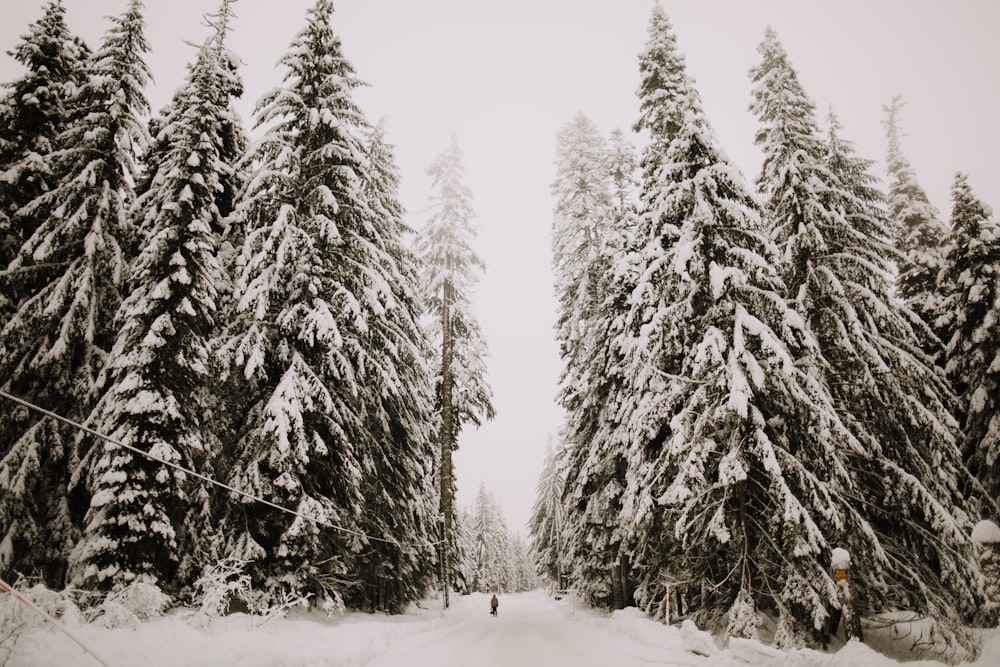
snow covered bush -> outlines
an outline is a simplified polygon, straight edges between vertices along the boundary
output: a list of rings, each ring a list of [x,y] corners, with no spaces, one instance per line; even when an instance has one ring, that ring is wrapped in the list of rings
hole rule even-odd
[[[805,647],[807,643],[807,639],[803,637],[801,632],[794,620],[788,613],[780,613],[775,629],[772,641],[773,646],[782,650],[793,650]]]
[[[226,615],[232,608],[244,610],[252,616],[261,618],[263,622],[276,617],[283,617],[291,607],[309,607],[311,595],[298,593],[307,584],[295,575],[269,579],[261,589],[254,588],[252,578],[246,569],[250,561],[236,558],[226,558],[207,568],[194,585],[196,592],[194,602],[198,609],[194,620],[204,626],[213,619]],[[345,608],[344,601],[338,592],[320,580],[315,580],[315,584],[323,590],[322,601],[317,604],[330,618],[343,612]]]
[[[758,626],[759,620],[751,592],[746,587],[741,589],[729,612],[729,620],[726,632],[726,639],[733,638],[758,639]]]
[[[336,616],[342,615],[345,611],[345,606],[341,597],[331,591],[327,591],[323,598],[323,600],[320,604],[320,608],[325,612],[328,619],[332,619]]]
[[[890,658],[903,662],[920,659],[933,660],[952,665],[962,663],[975,662],[982,648],[983,642],[977,630],[964,626],[955,626],[936,618],[907,611],[895,611],[864,618],[865,644],[872,649]],[[978,662],[974,664],[994,664],[989,662]]]
[[[205,620],[222,616],[228,609],[231,601],[235,599],[243,601],[250,608],[251,581],[250,576],[243,571],[247,561],[234,558],[225,558],[214,565],[207,567],[202,575],[194,584],[196,592],[195,603],[198,608],[199,616]]]
[[[95,623],[109,629],[123,627],[136,628],[141,622],[161,616],[171,602],[171,598],[160,590],[155,584],[140,580],[114,590],[104,598],[97,607],[93,609]]]
[[[295,607],[308,608],[310,604],[309,599],[313,597],[312,593],[301,594],[296,586],[270,586],[268,592],[257,597],[258,605],[254,610],[255,614],[261,617],[261,624],[273,618],[283,618],[289,610]]]

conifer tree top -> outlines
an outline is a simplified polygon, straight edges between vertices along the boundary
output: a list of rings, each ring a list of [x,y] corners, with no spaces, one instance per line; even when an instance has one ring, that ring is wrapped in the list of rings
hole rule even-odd
[[[677,49],[677,41],[670,21],[659,2],[652,9],[648,30],[649,38],[639,60],[641,83],[637,93],[640,103],[640,117],[633,127],[635,131],[648,130],[653,141],[670,139],[678,130],[683,120],[684,107],[688,96],[695,95],[692,83],[686,72],[684,59]]]

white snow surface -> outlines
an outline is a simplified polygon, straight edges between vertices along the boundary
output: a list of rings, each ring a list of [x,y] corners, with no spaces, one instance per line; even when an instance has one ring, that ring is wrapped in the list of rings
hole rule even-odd
[[[450,610],[441,610],[439,601],[428,601],[399,616],[351,613],[329,620],[321,613],[300,611],[285,618],[264,619],[238,614],[216,619],[204,627],[192,611],[177,611],[134,628],[105,629],[96,625],[73,624],[69,629],[110,666],[175,666],[430,667],[501,667],[541,665],[545,667],[664,666],[881,667],[900,664],[854,641],[828,653],[804,649],[784,653],[754,640],[734,640],[725,648],[688,621],[678,627],[653,622],[633,608],[607,615],[587,609],[568,599],[557,601],[540,592],[501,596],[498,617],[490,617],[488,595],[454,596]],[[9,667],[74,665],[82,667],[99,664],[63,634],[51,628],[31,630],[4,644],[12,650],[4,664]],[[991,634],[975,667],[1000,665],[1000,633]],[[944,664],[932,661],[905,662],[910,667]]]

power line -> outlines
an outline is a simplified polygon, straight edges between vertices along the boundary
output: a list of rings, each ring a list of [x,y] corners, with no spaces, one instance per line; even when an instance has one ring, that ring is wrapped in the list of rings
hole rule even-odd
[[[66,635],[99,663],[105,667],[109,665],[94,651],[89,647],[79,638],[72,633],[49,614],[32,602],[14,590],[11,586],[0,579],[0,590],[6,591],[16,600],[38,614]]]
[[[75,428],[104,441],[145,457],[149,459],[247,499],[325,527],[365,539],[394,545],[400,547],[405,546],[396,540],[373,536],[363,532],[336,525],[320,518],[307,516],[296,511],[238,489],[173,462],[164,459],[130,445],[120,442],[91,428],[10,394],[0,389],[0,396],[22,406]],[[437,547],[442,541],[428,542],[415,546]]]

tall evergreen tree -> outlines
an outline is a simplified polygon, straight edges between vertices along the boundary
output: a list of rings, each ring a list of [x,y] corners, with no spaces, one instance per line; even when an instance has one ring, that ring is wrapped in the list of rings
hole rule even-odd
[[[640,84],[637,94],[639,99],[640,117],[633,127],[635,131],[648,131],[651,147],[643,153],[644,177],[643,182],[648,184],[648,177],[659,165],[669,142],[680,129],[683,122],[683,106],[678,106],[691,85],[683,60],[679,55],[676,38],[668,17],[660,4],[656,3],[652,9],[645,48],[639,56]]]
[[[962,447],[970,469],[984,485],[993,503],[1000,504],[1000,368],[997,361],[1000,336],[1000,225],[991,218],[992,210],[975,197],[965,174],[957,174],[952,188],[951,232],[947,239],[948,252],[940,279],[942,298],[935,324],[943,334],[946,347],[945,368],[960,399],[960,415],[962,419]],[[996,505],[983,507],[983,515],[996,517]]]
[[[556,334],[564,364],[560,402],[574,419],[580,403],[588,399],[591,389],[588,385],[589,362],[594,352],[594,342],[587,339],[595,333],[592,323],[603,297],[604,275],[607,268],[607,249],[605,245],[613,209],[608,145],[595,124],[581,112],[557,135],[556,179],[551,188],[556,201],[552,233],[553,271],[558,304]]]
[[[648,141],[643,149],[640,160],[639,205],[640,215],[649,219],[640,222],[642,227],[660,224],[657,213],[663,208],[657,198],[663,193],[658,184],[669,144],[682,125],[684,110],[679,104],[692,84],[686,72],[683,56],[679,53],[671,22],[658,1],[652,9],[645,48],[639,56],[640,86],[637,92],[639,100],[640,116],[632,129],[637,132],[646,132]],[[670,231],[670,224],[661,227],[664,232]],[[663,242],[672,242],[671,238],[666,234]]]
[[[486,380],[486,344],[471,306],[471,290],[486,266],[471,247],[475,236],[471,193],[464,182],[464,168],[460,149],[453,135],[450,147],[435,158],[428,170],[432,180],[432,201],[433,213],[416,240],[416,251],[423,269],[420,279],[425,315],[425,327],[435,354],[440,351],[437,385],[439,494],[443,536],[441,562],[445,606],[449,606],[449,592],[453,585],[454,509],[455,484],[452,456],[458,445],[458,437],[465,424],[480,425],[483,420],[493,418],[492,392]]]
[[[243,88],[230,66],[224,40],[232,16],[230,0],[225,0],[219,13],[209,18],[215,32],[202,46],[183,86],[178,90],[156,140],[170,149],[153,155],[151,187],[137,199],[133,211],[145,242],[130,269],[131,290],[116,315],[121,325],[104,378],[106,390],[88,421],[96,430],[167,461],[204,470],[213,438],[205,387],[213,380],[209,343],[216,327],[217,289],[222,277],[217,255],[225,201],[219,202],[231,181],[237,156],[227,152],[228,131],[233,124],[232,94]],[[78,585],[108,588],[145,577],[171,588],[190,581],[205,559],[198,557],[211,542],[211,532],[203,521],[197,521],[190,480],[163,465],[108,443],[92,443],[82,465],[82,479],[92,499],[83,538],[70,559]]]
[[[668,207],[664,197],[670,192],[664,187],[665,173],[671,169],[669,152],[672,142],[684,125],[688,97],[693,94],[693,83],[687,75],[684,59],[678,50],[672,25],[658,2],[651,12],[646,48],[639,58],[641,81],[639,91],[640,117],[634,129],[649,131],[649,141],[642,151],[637,219],[633,232],[622,246],[623,264],[631,277],[624,310],[625,327],[615,344],[623,356],[622,365],[632,365],[627,371],[630,390],[639,388],[642,395],[654,394],[664,387],[661,371],[674,372],[678,370],[679,359],[671,363],[665,356],[664,341],[653,338],[647,339],[644,332],[659,325],[645,320],[646,314],[636,320],[639,303],[655,310],[661,303],[661,294],[650,285],[665,283],[672,268],[663,263],[663,255],[679,238],[679,222],[666,216]],[[627,401],[622,410],[626,422],[632,401]],[[669,365],[664,369],[649,364],[652,359]],[[634,341],[641,341],[642,345],[636,349]],[[647,360],[636,355],[649,355]]]
[[[481,426],[482,422],[495,416],[485,363],[488,352],[487,345],[471,306],[471,293],[486,267],[472,246],[476,236],[473,220],[472,196],[464,182],[464,168],[461,151],[454,136],[450,147],[437,156],[427,171],[432,179],[431,205],[434,211],[416,239],[416,251],[420,261],[425,328],[435,348],[439,347],[443,337],[442,319],[437,317],[443,306],[446,283],[451,285],[450,314],[454,339],[454,356],[451,367],[454,378],[453,397],[454,433],[456,437],[465,425]]]
[[[58,0],[46,4],[43,16],[29,27],[29,31],[9,54],[27,70],[21,78],[5,85],[0,102],[0,321],[6,323],[20,301],[30,293],[31,281],[25,274],[6,270],[23,243],[37,228],[36,216],[27,216],[22,208],[53,185],[42,167],[42,157],[56,150],[58,138],[69,122],[69,103],[84,75],[85,47],[71,36],[64,22],[64,8]],[[50,538],[41,525],[58,516],[65,522],[65,507],[46,518],[48,498],[65,499],[65,492],[51,486],[65,484],[65,474],[46,480],[53,471],[45,452],[34,448],[12,447],[36,416],[12,405],[0,412],[0,496],[0,561],[0,577],[10,568],[23,572],[39,572],[50,585],[61,585],[62,540]],[[58,532],[65,532],[68,526],[57,523],[53,528]],[[0,365],[6,355],[5,349],[0,355]],[[39,546],[47,553],[39,558]],[[11,385],[6,382],[2,386],[10,391]]]
[[[628,467],[624,425],[634,398],[632,382],[625,367],[628,350],[627,318],[645,260],[641,253],[646,231],[654,227],[677,231],[662,221],[658,182],[670,141],[679,129],[683,116],[676,104],[678,92],[689,85],[676,49],[676,40],[662,7],[657,3],[652,10],[646,47],[639,57],[640,83],[638,91],[640,116],[633,129],[649,136],[639,161],[640,177],[637,187],[638,211],[632,211],[620,186],[619,175],[629,171],[612,165],[612,197],[615,204],[610,222],[604,226],[602,266],[590,268],[602,277],[597,292],[603,295],[598,311],[591,313],[591,330],[598,338],[587,355],[589,367],[585,372],[593,384],[587,399],[592,408],[589,415],[574,415],[567,419],[568,457],[566,486],[569,532],[575,537],[570,546],[576,588],[584,588],[586,598],[616,608],[631,602],[633,586],[629,562],[630,545],[625,542],[626,532],[620,517]],[[613,134],[611,165],[621,164],[619,146]],[[669,245],[675,238],[665,234],[662,242]]]
[[[911,325],[920,319],[892,299],[892,233],[864,160],[858,159],[832,128],[830,143],[820,141],[813,108],[772,29],[758,48],[764,60],[750,72],[755,85],[752,109],[762,125],[755,138],[765,154],[759,186],[766,200],[766,214],[773,239],[780,245],[787,293],[816,339],[825,365],[824,375],[840,417],[864,448],[865,457],[849,466],[852,473],[844,488],[854,488],[853,509],[864,518],[865,533],[849,530],[843,534],[859,574],[858,599],[863,614],[875,614],[889,606],[930,614],[944,621],[953,640],[961,640],[961,616],[972,612],[981,596],[970,561],[968,505],[962,495],[967,477],[956,444],[957,429],[951,411],[954,398],[933,360],[922,351],[921,338]]]
[[[143,58],[147,49],[140,1],[133,0],[121,16],[114,18],[101,47],[88,61],[88,78],[68,103],[75,111],[72,121],[53,143],[54,150],[40,157],[40,169],[50,175],[51,187],[22,208],[19,214],[39,223],[3,273],[3,283],[20,283],[26,291],[0,332],[0,374],[6,391],[70,418],[81,420],[90,412],[98,393],[98,376],[105,365],[115,337],[114,315],[121,302],[132,231],[128,216],[137,170],[137,157],[148,141],[139,117],[149,110],[143,90],[149,74]],[[66,555],[75,538],[74,530],[92,500],[84,491],[79,469],[71,471],[80,455],[72,450],[73,435],[64,428],[21,410],[3,411],[4,449],[3,467],[17,473],[0,478],[15,480],[14,494],[2,494],[0,501],[24,508],[10,525],[33,539],[27,557],[32,569],[45,569],[46,578],[59,586],[64,575]]]
[[[897,293],[907,306],[933,331],[933,318],[940,309],[937,278],[945,263],[947,249],[944,245],[948,235],[948,229],[917,180],[914,170],[902,152],[900,122],[899,117],[903,104],[899,96],[894,96],[888,106],[883,107],[886,115],[884,122],[888,144],[886,158],[888,177],[888,219],[895,229],[895,246],[902,255],[898,263]],[[941,347],[935,337],[928,336],[924,349],[937,357],[941,357]]]
[[[395,609],[413,597],[414,589],[398,578],[411,575],[412,560],[424,558],[419,546],[430,541],[419,518],[406,516],[425,481],[419,477],[428,469],[429,380],[421,374],[422,340],[416,327],[406,260],[398,256],[400,225],[390,206],[393,184],[385,167],[372,167],[371,128],[351,96],[360,83],[330,26],[333,9],[331,0],[317,0],[281,62],[286,69],[283,85],[264,97],[257,107],[257,122],[266,132],[247,160],[256,167],[236,207],[246,234],[237,286],[241,323],[225,347],[246,382],[247,418],[232,449],[231,485],[300,513],[298,518],[256,505],[231,508],[230,554],[254,560],[252,574],[271,595],[312,590],[335,598],[343,595],[346,583],[360,582],[375,568],[372,605]],[[385,481],[400,488],[380,487],[387,460],[403,471]],[[372,541],[391,548],[370,560],[360,554],[372,549]],[[394,573],[382,557],[405,561]],[[392,533],[379,535],[364,532],[375,524]],[[391,555],[396,546],[409,552]]]
[[[42,168],[41,158],[57,149],[59,135],[64,131],[71,115],[70,100],[85,79],[85,61],[89,54],[84,44],[70,34],[64,20],[65,10],[60,0],[50,0],[45,7],[43,16],[29,27],[29,31],[9,54],[27,70],[21,78],[6,84],[0,102],[0,172],[5,172],[0,180],[0,268],[6,267],[24,241],[32,235],[39,221],[21,211],[26,204],[52,187],[50,176]],[[0,295],[0,313],[5,313],[14,304],[7,302],[21,290],[23,281],[4,282]]]
[[[719,150],[679,53],[673,48],[659,52],[659,69],[673,73],[674,86],[653,97],[674,128],[661,144],[660,168],[644,175],[639,248],[629,260],[637,267],[638,281],[631,297],[626,333],[621,338],[634,402],[622,427],[622,440],[630,444],[623,516],[631,517],[639,603],[652,615],[674,604],[664,594],[678,590],[700,624],[738,636],[755,636],[757,611],[775,614],[786,640],[797,623],[821,633],[828,609],[836,600],[836,587],[826,570],[827,554],[839,528],[857,517],[830,488],[848,477],[838,449],[857,449],[857,443],[838,419],[823,385],[815,380],[814,344],[801,319],[782,297],[783,284],[774,269],[777,252],[764,233],[757,205],[738,172]],[[657,7],[650,30],[664,33],[650,43],[674,43],[669,24]]]
[[[621,444],[612,438],[615,411],[620,402],[618,392],[623,383],[618,367],[618,355],[611,342],[619,329],[629,278],[616,275],[614,261],[627,241],[628,228],[634,217],[630,208],[633,159],[620,139],[612,150],[593,122],[579,113],[557,136],[557,173],[552,188],[556,201],[553,224],[553,269],[558,305],[556,335],[564,365],[560,382],[559,401],[567,414],[562,432],[565,481],[567,535],[571,536],[565,556],[579,594],[596,604],[620,609],[630,601],[627,558],[619,531],[620,496],[624,479],[624,458]]]
[[[435,534],[433,419],[434,407],[431,371],[425,362],[431,353],[420,324],[419,268],[415,254],[403,243],[413,231],[403,224],[403,210],[398,197],[399,178],[391,145],[386,142],[382,123],[371,132],[366,145],[369,168],[364,190],[372,215],[373,227],[382,228],[370,241],[379,246],[383,254],[375,256],[380,279],[373,275],[366,288],[382,291],[386,304],[383,315],[369,329],[367,357],[383,361],[378,367],[368,362],[374,371],[361,388],[363,403],[368,406],[367,422],[372,445],[368,454],[371,470],[365,478],[364,495],[368,509],[361,524],[368,534],[396,536],[393,540],[376,541],[358,558],[358,570],[365,585],[362,594],[349,596],[346,600],[356,606],[400,614],[409,603],[422,597],[433,580],[431,537]]]

